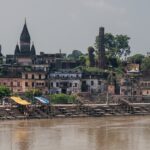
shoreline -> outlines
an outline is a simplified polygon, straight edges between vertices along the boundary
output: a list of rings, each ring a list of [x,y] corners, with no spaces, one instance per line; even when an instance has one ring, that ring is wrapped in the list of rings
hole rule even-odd
[[[145,116],[150,115],[150,103],[132,103],[132,105],[130,105],[126,103],[119,104],[113,103],[109,104],[85,104],[81,105],[73,104],[65,104],[45,105],[32,105],[29,107],[25,106],[11,105],[0,105],[0,120],[23,120],[40,119],[44,119],[63,118],[76,118],[95,117],[114,117],[123,116],[121,117],[128,116]]]
[[[79,116],[73,117],[75,116],[71,117],[59,116],[55,117],[45,118],[22,118],[18,119],[20,118],[16,119],[17,118],[13,119],[8,119],[10,118],[6,119],[0,119],[0,122],[7,121],[18,121],[25,120],[23,121],[27,120],[25,121],[36,120],[45,120],[60,119],[71,119],[86,118],[106,118],[117,117],[115,118],[122,117],[133,117],[144,116],[142,117],[147,116],[149,116],[150,114],[137,114],[133,115],[116,115],[102,116],[98,117],[94,116]]]
[[[45,120],[58,119],[62,118],[63,119],[67,119],[82,118],[100,118],[115,117],[132,117],[136,116],[134,117],[139,116],[150,116],[150,113],[144,114],[140,113],[142,114],[124,114],[112,115],[114,114],[110,115],[112,114],[106,115],[108,114],[99,116],[83,115],[70,116],[60,115],[55,116],[51,117],[53,116],[47,117],[31,117],[21,116],[16,118],[8,117],[4,118],[6,117],[0,118],[0,121],[13,121],[17,120],[15,121],[22,120]]]

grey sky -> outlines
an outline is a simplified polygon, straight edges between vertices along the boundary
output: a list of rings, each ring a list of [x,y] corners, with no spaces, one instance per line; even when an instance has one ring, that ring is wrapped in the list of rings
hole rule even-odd
[[[130,45],[133,53],[145,53],[149,51],[150,47],[149,41],[150,29],[150,21],[149,17],[150,13],[150,0],[0,0],[0,38],[0,42],[2,45],[2,50],[3,54],[14,54],[14,49],[16,44],[19,39],[23,27],[25,16],[27,19],[27,23],[31,38],[34,42],[38,54],[41,50],[47,53],[54,53],[59,51],[60,48],[62,51],[68,53],[75,49],[82,50],[80,51],[86,52],[88,46],[92,46],[95,40],[95,36],[98,34],[98,30],[100,26],[104,26],[106,32],[110,32],[114,34],[127,34],[131,39]]]

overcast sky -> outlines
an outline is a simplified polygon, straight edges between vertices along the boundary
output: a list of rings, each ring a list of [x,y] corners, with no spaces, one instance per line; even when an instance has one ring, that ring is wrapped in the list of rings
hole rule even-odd
[[[34,41],[37,52],[43,51],[46,53],[54,53],[59,51],[59,49],[62,49],[62,52],[69,53],[73,50],[77,49],[85,53],[88,46],[93,46],[95,41],[95,37],[98,33],[99,27],[104,25],[105,29],[105,32],[109,32],[115,34],[126,34],[131,38],[130,43],[131,49],[133,53],[141,53],[146,54],[146,52],[150,51],[150,0],[0,0],[0,42],[2,45],[2,54],[14,54],[15,44],[19,41],[20,35],[23,27],[25,16],[27,20],[27,25],[31,36],[31,40]]]

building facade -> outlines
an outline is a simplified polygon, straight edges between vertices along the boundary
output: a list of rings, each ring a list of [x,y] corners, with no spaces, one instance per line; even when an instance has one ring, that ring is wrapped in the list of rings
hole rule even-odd
[[[49,74],[49,81],[50,85],[49,90],[51,94],[62,93],[66,94],[77,93],[81,91],[81,82],[82,74],[79,72],[63,71],[65,72],[54,72]]]
[[[1,77],[0,80],[0,85],[2,85],[7,87],[12,91],[10,92],[17,93],[24,93],[23,86],[23,80],[21,78],[11,77],[12,78],[8,77]]]
[[[23,92],[24,92],[28,91],[32,89],[32,90],[37,89],[41,91],[42,91],[43,94],[47,94],[49,93],[48,89],[48,85],[47,74],[45,72],[39,71],[41,72],[37,71],[27,71],[29,72],[25,71],[27,72],[22,72],[22,88]]]
[[[31,38],[27,27],[26,20],[20,36],[20,41],[18,45],[18,42],[14,51],[14,54],[6,55],[5,61],[1,61],[4,63],[0,67],[0,85],[4,85],[10,88],[13,93],[23,93],[32,89],[36,89],[40,90],[44,94],[50,94],[63,93],[67,94],[83,92],[96,93],[108,93],[112,95],[116,95],[116,84],[115,77],[112,73],[112,76],[108,76],[110,72],[109,73],[105,70],[107,67],[107,63],[105,55],[104,34],[104,29],[102,26],[99,30],[99,38],[98,61],[98,67],[104,70],[103,72],[76,71],[82,69],[76,69],[82,64],[77,60],[67,59],[66,54],[61,52],[61,50],[57,53],[53,54],[49,54],[42,52],[38,55],[36,54],[36,50],[33,42],[31,42]],[[120,95],[140,95],[138,94],[146,95],[150,95],[150,85],[149,81],[144,81],[144,80],[140,83],[141,87],[141,91],[139,93],[138,85],[137,83],[130,80],[126,78],[122,78],[120,82]],[[0,47],[0,58],[5,59],[1,52],[1,45]]]

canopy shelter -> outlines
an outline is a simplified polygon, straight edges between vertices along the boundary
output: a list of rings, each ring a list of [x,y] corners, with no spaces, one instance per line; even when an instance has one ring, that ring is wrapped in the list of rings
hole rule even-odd
[[[43,104],[49,104],[49,100],[43,97],[34,97],[34,98]]]
[[[15,102],[21,105],[30,105],[32,103],[30,103],[26,100],[23,99],[19,97],[11,96],[10,98]]]

